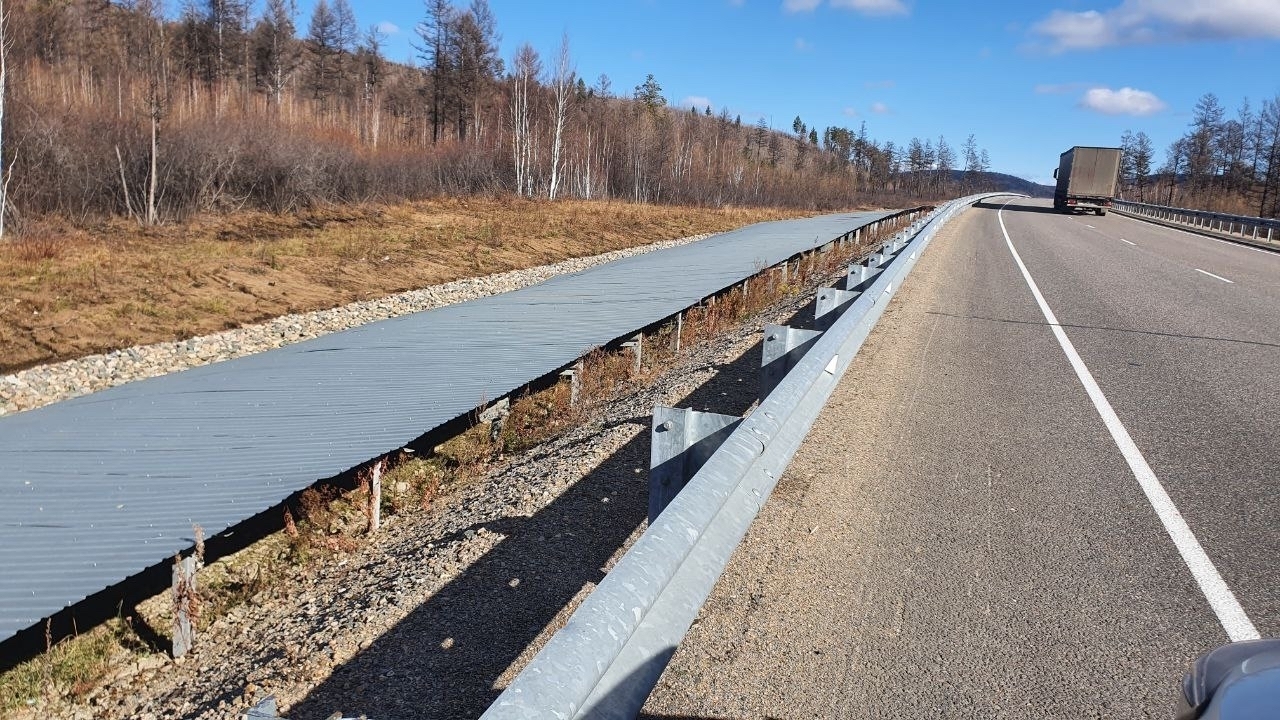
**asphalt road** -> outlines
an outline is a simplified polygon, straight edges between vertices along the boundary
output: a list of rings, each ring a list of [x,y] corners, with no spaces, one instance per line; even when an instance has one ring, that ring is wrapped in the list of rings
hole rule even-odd
[[[1280,256],[1118,217],[1066,216],[1050,212],[1047,202],[1021,199],[969,210],[944,228],[893,301],[738,551],[645,707],[649,717],[819,718],[1170,717],[1179,677],[1195,655],[1233,638],[1280,635],[1280,434],[1273,425],[1280,411]],[[1074,367],[1010,249],[1014,248],[1080,362]]]

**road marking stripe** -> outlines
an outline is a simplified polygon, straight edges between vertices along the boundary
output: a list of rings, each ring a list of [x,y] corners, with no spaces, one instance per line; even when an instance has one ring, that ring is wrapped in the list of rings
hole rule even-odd
[[[1233,281],[1209,272],[1198,268],[1194,268],[1196,271],[1227,283],[1234,284]]]
[[[1198,239],[1206,239],[1226,245],[1249,250],[1274,256],[1280,253],[1280,248],[1276,249],[1261,248],[1242,243],[1230,241],[1184,230],[1174,227],[1157,223],[1147,222],[1134,217],[1121,215],[1121,217],[1150,226],[1166,229]]]
[[[1085,226],[1091,229],[1097,229],[1096,227],[1088,224]]]
[[[1132,246],[1136,246],[1136,243],[1134,243],[1123,238],[1119,238],[1120,241],[1128,244]]]
[[[998,213],[998,220],[1008,247],[1031,292],[1076,374],[1149,501],[1232,642],[1260,638],[1259,633],[1205,552],[1181,514],[1134,442],[1061,326],[1013,245],[1003,221],[1002,208]]]

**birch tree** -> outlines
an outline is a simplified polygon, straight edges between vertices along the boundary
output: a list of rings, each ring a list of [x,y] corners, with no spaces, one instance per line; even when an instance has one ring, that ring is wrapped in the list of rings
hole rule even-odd
[[[552,79],[554,94],[554,125],[551,166],[548,194],[550,200],[555,200],[560,184],[560,170],[564,129],[573,91],[574,71],[571,64],[569,46],[569,39],[567,33],[562,38]]]
[[[536,50],[527,43],[520,47],[513,59],[511,108],[512,106],[512,149],[516,191],[519,196],[532,196],[532,175],[533,141],[530,118],[529,85],[534,82],[540,71],[540,62]]]
[[[3,0],[0,0],[0,170],[4,171],[3,176],[0,180],[0,240],[3,240],[5,232],[5,219],[8,213],[8,188],[13,166],[12,160],[6,168],[4,164],[4,117],[8,78],[8,51],[10,41],[7,34],[8,16]]]

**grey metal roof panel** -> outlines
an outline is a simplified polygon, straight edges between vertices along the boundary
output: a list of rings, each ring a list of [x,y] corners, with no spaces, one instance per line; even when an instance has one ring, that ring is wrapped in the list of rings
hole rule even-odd
[[[620,260],[508,293],[382,321],[266,352],[121,386],[0,419],[0,641],[192,545],[193,523],[212,535],[275,505],[292,493],[401,446],[428,431],[571,362],[590,349],[670,315],[760,270],[891,213],[860,213],[759,224],[690,244]]]

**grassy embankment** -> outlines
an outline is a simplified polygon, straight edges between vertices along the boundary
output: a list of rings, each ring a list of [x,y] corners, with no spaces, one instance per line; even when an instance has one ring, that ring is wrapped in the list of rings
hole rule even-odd
[[[186,224],[145,228],[121,219],[86,230],[47,224],[0,246],[0,372],[136,345],[197,336],[290,313],[310,311],[463,278],[528,267],[699,233],[723,231],[756,222],[808,214],[800,211],[762,208],[700,208],[575,201],[550,203],[501,198],[442,199],[385,206],[331,207],[289,217],[256,212],[197,219]]]

